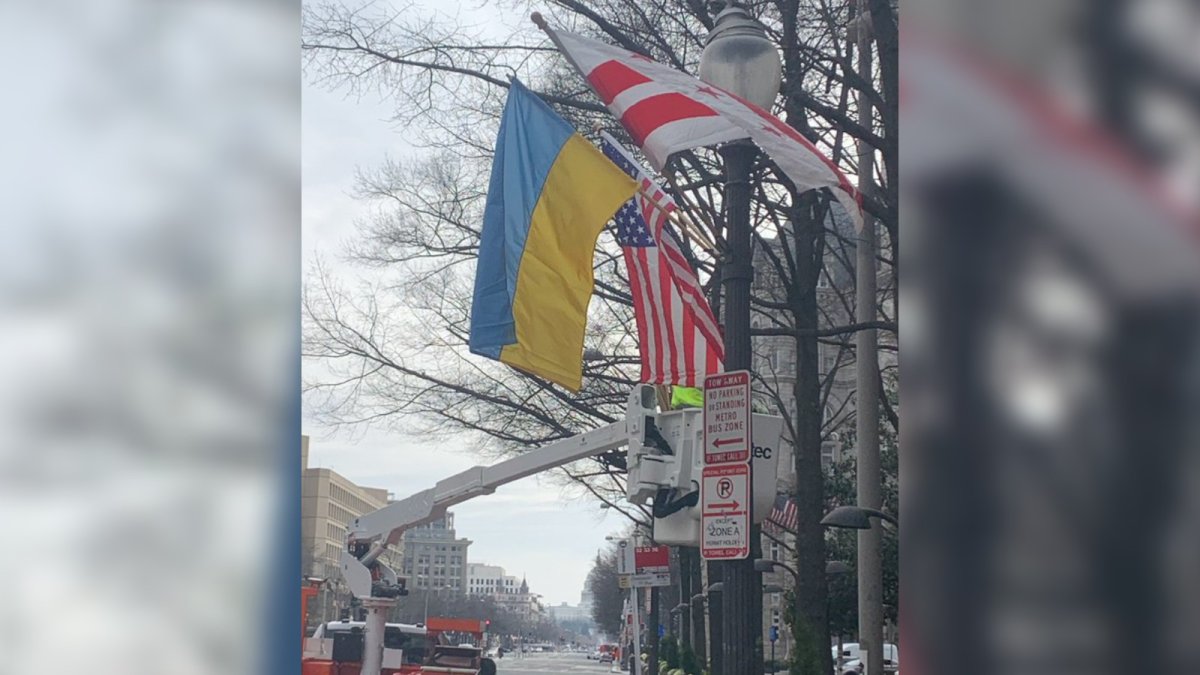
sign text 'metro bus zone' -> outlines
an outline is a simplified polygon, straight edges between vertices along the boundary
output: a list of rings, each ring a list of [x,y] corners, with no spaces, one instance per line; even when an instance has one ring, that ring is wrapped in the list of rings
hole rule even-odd
[[[705,381],[705,393],[703,415],[706,465],[748,461],[750,450],[750,381],[748,371],[736,371],[707,377]]]

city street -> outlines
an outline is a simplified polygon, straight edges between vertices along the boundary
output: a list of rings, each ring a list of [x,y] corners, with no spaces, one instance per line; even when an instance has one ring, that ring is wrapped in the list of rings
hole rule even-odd
[[[521,658],[508,655],[496,661],[498,675],[548,675],[552,674],[589,675],[599,675],[611,673],[611,664],[602,664],[597,661],[587,659],[584,653],[530,653]]]

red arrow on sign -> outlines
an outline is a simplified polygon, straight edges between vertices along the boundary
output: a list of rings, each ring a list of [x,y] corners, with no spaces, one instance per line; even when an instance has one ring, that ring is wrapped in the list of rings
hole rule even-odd
[[[736,510],[740,504],[736,501],[725,503],[716,503],[708,504],[707,507],[711,509],[723,509],[727,508],[732,510]]]
[[[740,444],[744,442],[744,439],[740,438],[729,438],[725,439],[721,439],[713,441],[713,445],[716,447],[720,447],[725,445],[736,444]]]

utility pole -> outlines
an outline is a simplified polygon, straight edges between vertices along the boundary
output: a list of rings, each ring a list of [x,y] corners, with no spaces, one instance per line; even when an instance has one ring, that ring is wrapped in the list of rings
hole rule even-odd
[[[882,507],[882,480],[880,459],[878,410],[880,392],[877,333],[873,328],[856,332],[856,372],[857,506],[876,510]],[[859,640],[867,657],[869,675],[881,675],[883,662],[882,609],[882,523],[877,527],[859,530],[857,548]],[[874,220],[867,214],[856,246],[856,320],[861,324],[876,320],[876,232]],[[858,0],[858,16],[855,34],[858,52],[857,67],[859,73],[869,80],[872,66],[869,0]],[[874,151],[864,140],[858,140],[858,181],[860,191],[869,194],[873,186]],[[860,91],[858,98],[858,123],[869,129],[873,126],[872,104],[866,92]]]

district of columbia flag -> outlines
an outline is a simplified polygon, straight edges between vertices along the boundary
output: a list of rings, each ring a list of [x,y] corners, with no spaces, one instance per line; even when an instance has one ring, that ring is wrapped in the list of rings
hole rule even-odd
[[[769,155],[801,192],[819,188],[829,188],[861,230],[863,222],[859,193],[832,161],[796,130],[762,108],[732,93],[641,55],[593,39],[541,25],[543,28],[644,152],[654,167],[661,171],[671,155],[684,150],[747,138],[751,139]]]
[[[514,80],[502,115],[486,203],[479,250],[469,334],[469,350],[546,379],[576,392],[582,386],[582,357],[587,311],[593,288],[593,258],[597,237],[613,214],[637,190],[637,183],[579,134],[536,95]]]
[[[642,370],[641,382],[692,387],[702,386],[706,375],[722,372],[724,350],[722,337],[701,286],[674,234],[666,225],[668,215],[677,209],[669,195],[657,185],[620,144],[608,134],[602,134],[601,149],[613,162],[640,183],[640,191],[618,211],[615,218],[617,239],[622,251],[628,273],[637,329]]]

